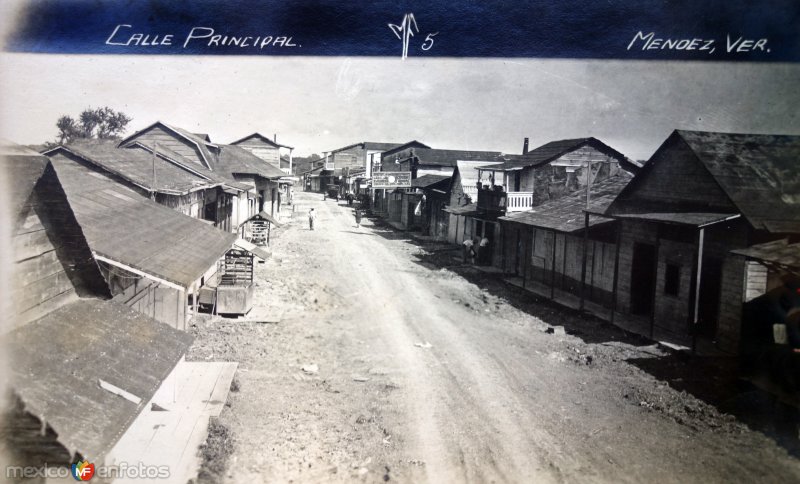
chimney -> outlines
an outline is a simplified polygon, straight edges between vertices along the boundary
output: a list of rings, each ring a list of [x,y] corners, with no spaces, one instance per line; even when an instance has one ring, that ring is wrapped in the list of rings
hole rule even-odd
[[[277,140],[277,136],[276,132],[273,136],[273,140],[276,144]]]
[[[529,138],[525,136],[524,140],[522,154],[527,154],[529,149]]]

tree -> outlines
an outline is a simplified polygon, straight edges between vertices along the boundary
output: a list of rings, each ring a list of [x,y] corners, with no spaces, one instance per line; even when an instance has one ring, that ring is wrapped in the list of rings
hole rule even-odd
[[[124,113],[116,111],[107,107],[85,109],[80,115],[77,120],[68,115],[64,115],[58,118],[56,125],[59,131],[56,140],[56,144],[67,144],[77,139],[119,139],[132,119]]]

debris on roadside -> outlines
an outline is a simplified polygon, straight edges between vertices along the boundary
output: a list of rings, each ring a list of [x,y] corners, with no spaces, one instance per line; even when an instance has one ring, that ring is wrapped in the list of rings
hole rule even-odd
[[[425,343],[421,343],[421,342],[414,343],[414,346],[421,348],[427,349],[432,347],[432,346],[429,342],[425,341]]]
[[[316,374],[319,372],[319,368],[317,364],[307,364],[309,365],[305,365],[301,368],[303,372],[307,373],[308,374]]]

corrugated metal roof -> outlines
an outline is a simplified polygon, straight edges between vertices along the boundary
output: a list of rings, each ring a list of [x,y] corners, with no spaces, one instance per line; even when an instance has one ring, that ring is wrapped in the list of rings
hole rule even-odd
[[[471,204],[460,206],[455,207],[451,206],[448,206],[443,209],[446,212],[458,215],[466,215],[470,214],[477,213],[477,203],[471,203]]]
[[[275,147],[280,148],[295,149],[291,146],[287,145],[278,143],[268,137],[261,134],[257,132],[251,134],[230,143],[232,145],[237,145],[252,138],[257,138],[262,140]]]
[[[558,199],[550,201],[534,207],[529,211],[512,213],[499,218],[501,220],[550,229],[562,232],[575,232],[583,229],[585,225],[584,211],[588,209],[592,212],[603,212],[630,181],[633,176],[621,170],[618,175],[593,184],[589,191],[589,206],[586,205],[586,191],[576,192]],[[589,225],[592,226],[608,222],[609,220],[596,217],[590,217]]]
[[[233,145],[219,145],[220,153],[217,161],[213,168],[215,171],[229,175],[237,174],[254,175],[269,179],[275,179],[288,175],[278,168],[266,162],[243,148]]]
[[[783,239],[752,246],[745,249],[734,250],[733,253],[745,256],[749,258],[768,263],[795,269],[800,269],[800,242],[789,243],[789,239]]]
[[[772,232],[800,232],[800,136],[721,133],[677,130],[677,134],[682,138],[708,170],[729,198],[741,211],[744,216],[754,227]]]
[[[145,198],[121,185],[70,160],[57,156],[51,160],[70,205],[92,251],[100,255],[176,284],[186,288],[204,274],[232,245],[237,235],[228,233]]]
[[[103,170],[116,175],[146,189],[169,194],[184,194],[201,187],[212,187],[221,183],[206,179],[211,177],[205,177],[191,172],[185,168],[158,157],[154,160],[152,155],[143,149],[117,148],[116,142],[107,140],[80,140],[47,152],[49,155],[60,150],[65,150]],[[159,146],[158,152],[167,151]],[[153,171],[155,165],[155,181],[153,177]],[[196,164],[197,168],[203,168]]]
[[[498,170],[518,170],[523,168],[540,166],[549,163],[566,154],[587,145],[591,146],[600,151],[618,159],[621,165],[627,170],[633,172],[637,171],[640,166],[630,160],[621,153],[597,139],[592,137],[581,138],[552,141],[547,143],[532,150],[525,154],[519,155],[504,155],[505,160],[502,165],[498,166]]]
[[[157,126],[161,126],[190,142],[196,146],[200,150],[202,158],[209,164],[215,162],[215,157],[211,150],[217,148],[216,145],[182,128],[169,125],[160,121],[157,121],[143,129],[136,132],[120,141],[117,146],[123,147],[137,138],[142,134]]]
[[[619,218],[676,224],[696,227],[700,227],[731,219],[738,217],[738,214],[724,213],[692,212],[650,212],[648,213],[626,213],[614,214],[614,218]]]
[[[26,410],[50,425],[58,435],[58,441],[70,451],[78,452],[95,462],[108,452],[144,407],[190,345],[193,336],[156,321],[122,304],[94,299],[83,299],[61,308],[8,334],[4,339],[11,363],[8,368],[11,386],[24,402]],[[138,404],[105,390],[99,386],[100,379],[141,398]]]
[[[458,161],[496,161],[496,158],[502,153],[493,151],[446,150],[440,149],[415,148],[413,154],[419,160],[419,164],[425,165],[448,166],[456,167]],[[401,162],[409,159],[410,157],[404,160],[400,160]]]
[[[412,184],[411,184],[413,188],[426,188],[446,180],[450,180],[451,176],[443,175],[439,175],[427,174],[412,180]]]

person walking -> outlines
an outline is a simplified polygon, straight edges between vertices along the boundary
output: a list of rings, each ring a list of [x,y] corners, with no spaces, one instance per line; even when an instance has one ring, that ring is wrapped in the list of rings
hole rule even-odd
[[[309,230],[314,230],[314,224],[316,217],[316,213],[314,208],[311,208],[308,213],[309,223]]]
[[[356,208],[354,211],[354,214],[357,228],[360,228],[362,217],[362,213],[360,209]]]

